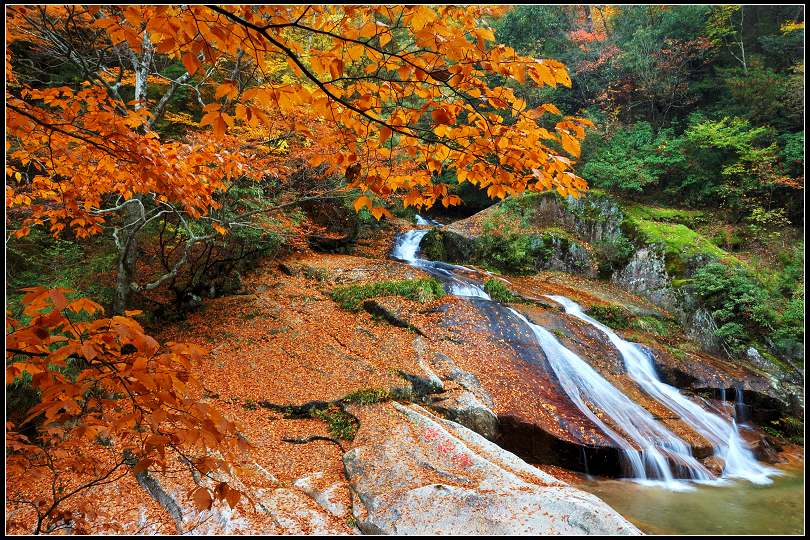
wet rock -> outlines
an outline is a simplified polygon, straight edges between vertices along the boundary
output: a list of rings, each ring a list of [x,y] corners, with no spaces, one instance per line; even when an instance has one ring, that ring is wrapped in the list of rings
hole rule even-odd
[[[436,260],[454,263],[465,263],[469,262],[473,259],[475,251],[475,243],[473,238],[469,238],[457,233],[445,230],[433,229],[425,235],[420,244],[420,248],[423,256],[430,260]]]
[[[722,475],[723,470],[725,466],[725,461],[720,457],[715,455],[711,455],[705,458],[702,462],[705,467],[714,475],[718,477]]]
[[[436,417],[418,406],[393,403],[384,410],[395,424],[381,440],[369,440],[343,455],[344,466],[355,495],[353,513],[360,530],[367,534],[460,534],[471,535],[521,534],[640,534],[637,529],[599,499],[566,484],[536,469],[472,431],[456,423]]]
[[[783,448],[780,444],[770,437],[767,436],[762,438],[753,445],[752,452],[757,460],[770,464],[775,464],[784,462],[783,458],[780,456],[780,452],[782,452]]]

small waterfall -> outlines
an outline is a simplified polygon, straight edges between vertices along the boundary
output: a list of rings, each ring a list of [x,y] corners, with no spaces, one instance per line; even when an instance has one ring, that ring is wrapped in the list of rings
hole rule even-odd
[[[417,214],[415,217],[416,224],[420,226],[443,226],[443,224],[437,221],[430,218],[425,218]]]
[[[656,373],[653,361],[646,350],[619,337],[614,331],[585,314],[579,305],[566,297],[558,295],[546,296],[562,305],[567,313],[594,326],[605,334],[620,353],[624,361],[624,365],[632,379],[636,381],[642,389],[658,401],[681,417],[691,427],[713,444],[716,456],[724,461],[723,476],[727,478],[742,478],[758,484],[766,484],[771,483],[770,477],[778,472],[762,465],[757,461],[740,436],[735,422],[728,422],[721,417],[709,412],[683,395],[675,388],[662,382]]]
[[[747,418],[747,407],[744,402],[744,391],[741,384],[735,387],[735,398],[734,407],[735,421],[737,424],[741,424],[745,422]]]
[[[472,272],[472,270],[462,266],[436,261],[430,261],[416,257],[420,243],[429,230],[425,229],[405,231],[397,240],[392,251],[392,257],[424,270],[437,278],[444,283],[449,292],[457,296],[482,298],[487,300],[491,300],[490,296],[484,291],[482,287],[470,280],[458,276],[456,272]],[[418,214],[417,219],[422,218]]]
[[[621,448],[628,462],[630,477],[637,479],[661,480],[670,488],[678,487],[671,467],[674,467],[678,477],[699,480],[709,480],[713,476],[691,454],[690,447],[653,418],[651,414],[626,396],[577,355],[562,345],[548,330],[531,322],[515,310],[510,310],[532,330],[565,392],[579,410]],[[590,403],[614,422],[635,445],[629,442],[610,427],[591,410]]]
[[[567,396],[581,412],[622,450],[627,462],[627,474],[637,481],[662,481],[666,487],[677,490],[690,489],[679,478],[701,481],[715,480],[710,472],[691,455],[691,448],[656,419],[645,409],[631,400],[576,354],[562,345],[548,330],[531,322],[518,312],[509,308],[512,313],[532,331]],[[584,314],[577,304],[562,296],[548,296],[563,305],[568,313],[594,325],[605,333],[622,355],[629,374],[642,388],[675,412],[690,425],[715,445],[718,456],[725,461],[724,476],[745,478],[758,483],[770,483],[768,476],[777,472],[759,464],[741,439],[734,424],[704,410],[658,379],[651,360],[643,349],[623,340],[608,328]],[[463,266],[422,259],[417,256],[420,243],[429,230],[419,229],[401,233],[392,251],[392,257],[421,269],[438,278],[452,295],[492,300],[478,283],[462,274],[474,271]],[[621,434],[607,424],[602,418],[610,418]],[[431,225],[429,221],[417,216],[417,223]]]

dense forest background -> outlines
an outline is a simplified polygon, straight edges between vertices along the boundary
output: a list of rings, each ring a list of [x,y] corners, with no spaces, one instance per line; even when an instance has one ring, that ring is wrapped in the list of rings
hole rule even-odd
[[[772,341],[770,349],[795,356],[803,337],[803,311],[804,29],[803,6],[517,6],[491,21],[497,40],[528,56],[561,60],[569,69],[573,87],[527,85],[507,76],[490,83],[508,86],[531,107],[554,102],[563,115],[582,115],[596,124],[587,133],[575,171],[587,181],[593,193],[605,192],[620,199],[696,211],[680,220],[692,230],[681,238],[673,227],[656,229],[655,220],[644,221],[647,234],[683,244],[695,243],[694,233],[743,264],[711,264],[694,279],[700,295],[720,320],[724,339],[740,348],[752,335]],[[381,225],[362,204],[355,213],[356,190],[340,191],[351,179],[322,175],[305,164],[313,145],[279,131],[267,143],[266,154],[287,161],[256,178],[237,181],[216,197],[220,206],[212,219],[197,221],[186,232],[171,214],[144,225],[130,270],[148,284],[126,301],[160,319],[180,316],[204,297],[238,289],[238,276],[259,256],[280,255],[294,250],[300,228],[338,229],[345,236],[371,235]],[[20,312],[21,287],[36,285],[69,287],[120,311],[123,304],[115,299],[120,257],[109,234],[80,239],[66,230],[56,239],[42,227],[33,227],[26,236],[7,240],[7,291],[12,312]],[[198,81],[190,80],[181,61],[156,55],[145,88],[137,89],[133,72],[119,71],[116,90],[125,101],[141,93],[160,112],[152,128],[166,141],[205,137],[198,124],[207,112],[203,105],[232,70],[241,86],[250,88],[251,80],[243,65],[229,63]],[[35,38],[19,37],[8,44],[17,81],[40,88],[71,84],[78,89],[89,76],[72,57],[97,58],[94,44],[46,32]],[[456,184],[455,171],[448,169],[440,174],[464,203],[457,208],[436,207],[437,214],[469,215],[496,202],[471,183]],[[214,234],[212,223],[253,210],[250,227],[233,228],[225,238]],[[414,212],[395,195],[382,202],[397,216],[412,219]],[[603,246],[608,258],[622,260],[630,245]],[[9,210],[10,230],[18,229],[25,213],[16,207]],[[183,265],[178,265],[190,235],[207,241],[193,244]],[[274,77],[282,82],[292,75],[286,65],[279,65]],[[119,59],[100,57],[110,78]],[[278,212],[257,212],[269,204],[281,204]]]
[[[559,59],[572,71],[573,88],[529,92],[524,97],[535,102],[553,101],[566,113],[584,114],[598,126],[587,134],[576,169],[595,191],[603,190],[627,200],[703,212],[681,221],[745,264],[712,264],[698,272],[693,284],[720,320],[723,336],[739,346],[752,334],[766,335],[783,344],[782,351],[793,350],[803,338],[804,112],[804,11],[802,6],[644,6],[611,7],[517,6],[497,22],[497,38],[526,54]],[[676,229],[645,231],[670,242],[695,242],[695,238],[678,238]]]

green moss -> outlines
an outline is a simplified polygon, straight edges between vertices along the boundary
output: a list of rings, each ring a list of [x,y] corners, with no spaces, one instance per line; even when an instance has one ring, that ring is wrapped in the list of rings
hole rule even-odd
[[[704,223],[707,219],[703,211],[660,207],[635,204],[630,204],[621,207],[628,219],[637,220],[651,221],[675,224],[680,224],[694,227],[699,224]]]
[[[500,302],[515,302],[516,296],[507,286],[504,282],[495,278],[484,281],[484,291],[494,300]]]
[[[368,388],[358,390],[344,396],[341,400],[346,403],[354,403],[362,405],[367,405],[386,401],[391,398],[391,396],[388,390],[380,388]]]
[[[447,261],[447,255],[444,243],[443,233],[436,229],[432,229],[424,236],[420,244],[420,248],[422,252],[423,257],[432,261]]]
[[[445,294],[442,284],[434,278],[415,279],[392,281],[386,281],[364,284],[352,285],[337,287],[331,292],[331,296],[342,308],[353,311],[360,310],[363,300],[370,298],[384,296],[400,296],[421,302],[428,302]]]
[[[666,321],[656,317],[650,316],[635,317],[630,324],[630,327],[636,330],[647,333],[655,334],[661,336],[669,335],[675,329],[673,321]]]
[[[336,438],[351,441],[355,437],[358,427],[356,418],[349,414],[334,406],[330,406],[329,408],[311,411],[311,417],[326,422],[331,436]]]
[[[615,329],[625,329],[629,328],[632,315],[626,308],[616,305],[594,305],[585,312],[590,316],[608,326]]]

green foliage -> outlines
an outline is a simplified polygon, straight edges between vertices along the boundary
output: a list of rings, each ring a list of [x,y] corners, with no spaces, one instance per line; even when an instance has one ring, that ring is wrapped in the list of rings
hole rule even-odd
[[[346,440],[350,441],[354,439],[358,429],[358,423],[356,418],[335,406],[331,406],[324,409],[316,409],[311,412],[311,417],[326,422],[328,426],[329,432],[334,438]]]
[[[28,415],[28,411],[41,400],[39,393],[32,385],[32,377],[26,370],[22,374],[6,384],[6,400],[7,420],[18,424]]]
[[[624,129],[619,130],[607,139],[597,136],[589,136],[585,142],[582,162],[579,171],[590,184],[601,188],[629,192],[639,192],[650,187],[658,186],[664,178],[674,174],[683,164],[684,158],[680,151],[681,140],[675,137],[671,129],[660,130],[657,134],[648,122],[639,122]]]
[[[365,388],[353,392],[343,397],[341,401],[345,403],[353,403],[361,405],[367,405],[377,403],[391,399],[391,395],[388,390],[380,388]]]
[[[422,278],[394,281],[386,281],[337,287],[331,292],[331,296],[342,308],[353,311],[360,310],[363,300],[370,298],[384,296],[400,296],[421,302],[427,302],[443,296],[445,292],[442,284],[434,278]]]
[[[608,277],[614,272],[624,267],[632,257],[636,249],[627,237],[622,234],[611,238],[609,240],[598,242],[592,244],[598,265],[598,272],[601,277]]]
[[[476,259],[486,266],[511,274],[529,274],[536,271],[536,259],[545,258],[548,254],[541,237],[512,232],[505,235],[483,234],[476,241]]]
[[[626,329],[630,327],[630,323],[633,315],[624,307],[617,305],[594,305],[586,311],[586,314],[608,326],[615,329]]]
[[[16,317],[20,316],[22,294],[19,288],[39,285],[50,288],[63,287],[76,291],[75,295],[91,298],[107,307],[111,306],[113,295],[112,276],[117,258],[117,252],[111,242],[99,237],[81,241],[62,238],[55,239],[38,227],[32,229],[28,236],[18,239],[12,238],[7,244],[7,285],[8,307]],[[103,279],[105,273],[110,279]]]
[[[507,303],[515,301],[516,296],[508,287],[504,282],[496,278],[492,278],[484,281],[484,290],[494,301]]]
[[[719,325],[716,334],[723,339],[734,352],[741,352],[751,340],[752,336],[767,336],[772,332],[776,323],[774,307],[769,294],[758,281],[742,268],[715,263],[711,263],[699,269],[694,275],[690,286],[705,307],[709,309]]]
[[[436,261],[448,261],[448,256],[445,249],[443,232],[436,229],[431,229],[423,238],[420,244],[420,248],[422,252],[423,257],[429,260]]]
[[[634,317],[629,326],[634,329],[642,332],[654,334],[661,336],[667,336],[672,332],[674,325],[672,321],[665,321],[657,317],[649,316]]]

